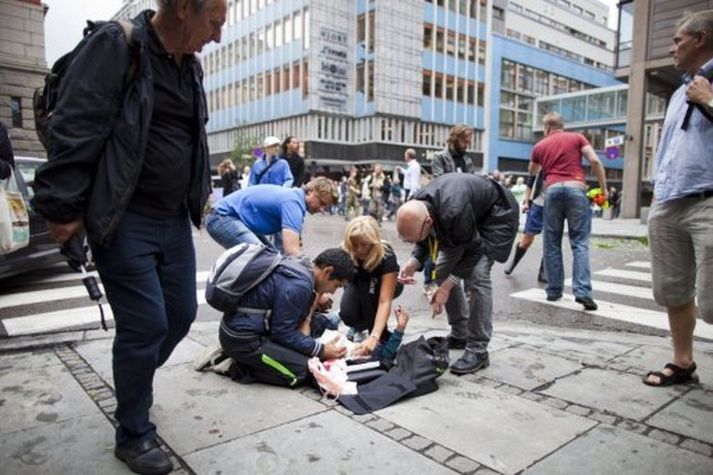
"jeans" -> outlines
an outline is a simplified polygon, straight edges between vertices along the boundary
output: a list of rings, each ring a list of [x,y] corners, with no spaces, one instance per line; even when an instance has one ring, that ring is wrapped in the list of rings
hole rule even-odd
[[[266,237],[258,235],[252,232],[239,218],[231,216],[225,216],[212,212],[205,219],[205,225],[209,235],[217,242],[226,249],[231,248],[240,243],[259,244],[265,244],[271,247],[274,247]]]
[[[116,333],[113,345],[113,371],[117,403],[115,414],[117,422],[116,441],[119,446],[134,440],[143,441],[155,437],[155,425],[149,421],[149,405],[152,398],[152,385],[155,372],[168,358],[175,347],[188,332],[197,310],[196,284],[196,261],[188,214],[177,217],[162,219],[147,217],[128,211],[122,217],[114,237],[109,247],[93,245],[92,249],[98,271],[115,319]]]
[[[453,287],[445,307],[449,323],[451,327],[451,335],[458,339],[466,339],[466,349],[478,353],[486,353],[492,334],[492,294],[491,269],[494,261],[482,253],[477,260],[468,278],[463,281],[469,297],[469,301],[466,300],[466,294],[460,285]]]
[[[544,254],[545,266],[548,282],[546,290],[548,296],[554,298],[562,297],[564,283],[564,272],[562,252],[562,242],[564,221],[567,220],[570,244],[573,256],[573,269],[572,286],[575,297],[584,298],[591,297],[592,291],[591,286],[589,250],[592,214],[589,201],[583,188],[553,185],[548,188],[545,196],[544,215]]]

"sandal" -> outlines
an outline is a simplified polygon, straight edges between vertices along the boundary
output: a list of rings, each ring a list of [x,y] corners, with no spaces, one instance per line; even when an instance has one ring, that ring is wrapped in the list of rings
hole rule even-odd
[[[665,369],[671,370],[671,374],[667,375],[659,371],[650,371],[643,379],[643,383],[649,386],[659,387],[668,386],[679,384],[698,383],[699,379],[695,372],[697,368],[696,364],[693,362],[689,368],[682,368],[672,363],[665,364]],[[656,383],[648,380],[650,376],[657,376],[660,382]]]

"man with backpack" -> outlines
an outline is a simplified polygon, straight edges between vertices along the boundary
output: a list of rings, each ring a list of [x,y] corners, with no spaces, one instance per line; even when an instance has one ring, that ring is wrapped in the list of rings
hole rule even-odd
[[[158,0],[159,12],[145,11],[138,15],[127,29],[114,21],[96,25],[74,50],[59,79],[56,104],[47,118],[48,162],[36,172],[34,206],[48,221],[53,238],[61,244],[85,230],[116,322],[116,334],[113,347],[113,374],[117,399],[115,455],[137,473],[164,474],[173,469],[169,456],[158,445],[155,425],[149,421],[154,373],[188,332],[196,313],[196,263],[190,223],[198,227],[210,190],[210,174],[205,127],[207,112],[201,65],[195,54],[210,42],[219,42],[227,11],[227,0]]]
[[[323,360],[342,358],[346,353],[346,347],[336,347],[335,342],[323,344],[310,336],[312,309],[315,296],[324,293],[332,293],[352,279],[355,271],[351,257],[344,249],[332,248],[321,252],[312,263],[286,258],[266,277],[240,298],[239,306],[235,311],[225,313],[219,329],[219,338],[223,353],[235,361],[231,372],[234,379],[245,382],[258,381],[277,385],[293,387],[305,381],[308,375],[307,360],[316,356]]]

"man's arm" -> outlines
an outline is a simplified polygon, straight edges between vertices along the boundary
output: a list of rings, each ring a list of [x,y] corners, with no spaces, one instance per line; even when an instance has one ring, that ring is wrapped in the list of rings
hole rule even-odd
[[[541,165],[537,163],[536,163],[531,159],[528,166],[528,170],[529,174],[534,175],[536,175],[541,169]]]
[[[313,296],[313,291],[306,282],[298,281],[291,279],[277,279],[270,322],[271,322],[270,338],[277,343],[304,354],[311,356],[318,356],[322,351],[323,345],[313,338],[300,332],[301,320],[309,314]],[[283,288],[277,288],[278,284],[283,284]]]
[[[581,148],[581,153],[589,163],[594,173],[598,180],[600,187],[606,200],[608,197],[608,189],[606,181],[605,170],[603,164],[594,151],[591,145],[586,145]]]
[[[281,232],[283,242],[283,246],[284,254],[290,256],[296,256],[300,254],[300,237],[298,233],[291,229],[287,228],[283,228]]]

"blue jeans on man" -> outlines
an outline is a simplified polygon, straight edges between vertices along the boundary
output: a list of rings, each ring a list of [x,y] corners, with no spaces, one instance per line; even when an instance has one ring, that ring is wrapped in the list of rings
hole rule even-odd
[[[113,372],[117,403],[115,415],[117,421],[116,442],[120,446],[132,441],[148,440],[155,437],[155,425],[149,421],[149,410],[152,400],[153,380],[156,369],[166,362],[175,347],[189,331],[197,311],[196,282],[196,261],[188,213],[177,217],[161,219],[148,217],[127,211],[122,217],[110,247],[92,246],[94,259],[115,319],[116,331],[113,347]]]
[[[562,296],[564,284],[564,272],[562,252],[562,242],[564,222],[567,221],[570,244],[573,256],[573,268],[572,287],[575,298],[591,298],[592,292],[590,273],[589,245],[590,241],[592,215],[589,201],[583,188],[556,184],[548,187],[545,197],[544,214],[544,250],[545,268],[548,281],[546,291],[548,299],[555,300]]]
[[[213,210],[205,219],[206,230],[213,239],[226,249],[233,247],[238,244],[242,243],[255,244],[264,244],[268,246],[274,247],[267,237],[256,234],[248,228],[242,220],[233,216],[228,216],[220,215]]]

